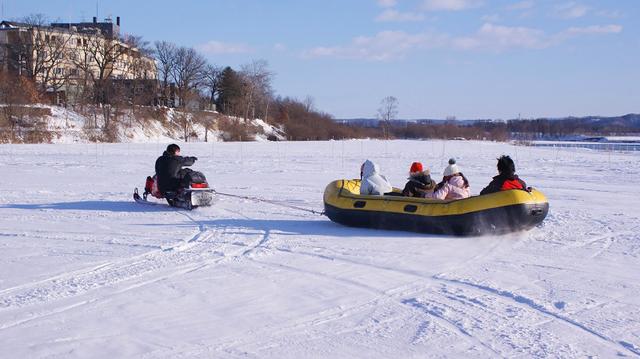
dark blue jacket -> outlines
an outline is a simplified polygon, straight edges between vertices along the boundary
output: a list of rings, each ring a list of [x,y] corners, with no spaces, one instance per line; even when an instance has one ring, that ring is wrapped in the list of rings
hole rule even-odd
[[[189,166],[193,165],[196,159],[195,157],[185,157],[173,155],[170,154],[165,151],[162,156],[157,159],[155,165],[156,177],[157,175],[158,189],[163,193],[177,190],[180,186],[182,178],[180,171],[181,171],[183,166]]]

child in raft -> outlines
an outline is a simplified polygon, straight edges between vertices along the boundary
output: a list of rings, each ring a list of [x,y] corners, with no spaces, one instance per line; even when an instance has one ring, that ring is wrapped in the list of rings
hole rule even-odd
[[[439,183],[436,186],[433,193],[427,193],[426,198],[445,200],[451,200],[462,199],[470,197],[470,190],[469,183],[465,176],[461,172],[454,159],[453,158],[449,160],[449,164],[445,169],[443,175],[443,180]]]
[[[512,159],[508,155],[504,155],[498,158],[497,167],[499,174],[493,178],[489,185],[480,192],[480,195],[488,194],[508,190],[516,189],[527,190],[527,184],[515,174],[515,165]]]
[[[362,165],[360,174],[361,178],[360,195],[383,195],[394,190],[386,178],[380,174],[380,170],[378,165],[367,159]]]
[[[425,170],[424,171],[423,166],[420,162],[413,162],[410,168],[408,181],[405,186],[402,192],[403,196],[412,197],[424,198],[427,194],[432,192],[436,185],[435,181],[431,178],[429,169]]]

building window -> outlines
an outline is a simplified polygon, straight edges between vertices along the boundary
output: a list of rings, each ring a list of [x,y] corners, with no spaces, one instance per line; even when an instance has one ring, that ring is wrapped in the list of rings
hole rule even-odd
[[[62,68],[55,68],[54,73],[57,75],[63,75],[64,73],[64,69]]]
[[[78,38],[77,41],[77,46],[82,46],[82,39]]]

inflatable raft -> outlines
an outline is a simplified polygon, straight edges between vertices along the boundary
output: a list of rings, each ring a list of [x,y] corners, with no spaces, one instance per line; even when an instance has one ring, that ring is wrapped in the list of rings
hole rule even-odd
[[[530,229],[542,222],[548,213],[549,205],[545,195],[534,189],[530,192],[519,190],[511,190],[459,200],[447,201],[396,196],[375,196],[359,194],[360,180],[337,180],[327,186],[324,193],[325,214],[333,221],[348,226],[420,232],[434,234],[479,235],[510,232]]]

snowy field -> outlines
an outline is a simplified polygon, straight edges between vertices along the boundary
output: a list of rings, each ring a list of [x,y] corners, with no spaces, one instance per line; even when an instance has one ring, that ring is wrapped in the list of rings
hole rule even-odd
[[[450,155],[457,158],[476,195],[494,174],[497,155],[512,154],[522,178],[548,195],[551,210],[544,224],[527,232],[494,237],[460,238],[342,227],[320,216],[268,204],[221,197],[213,207],[187,211],[135,204],[130,198],[134,186],[141,187],[166,144],[62,145],[0,145],[0,358],[298,358],[551,357],[640,357],[640,153],[601,153],[593,150],[516,147],[500,143],[423,141],[334,141],[330,142],[182,144],[183,154],[200,157],[194,168],[204,172],[214,187],[222,192],[276,199],[298,206],[321,210],[323,188],[333,179],[358,177],[360,163],[367,157],[377,162],[394,185],[403,186],[410,163],[420,159],[439,177]]]

